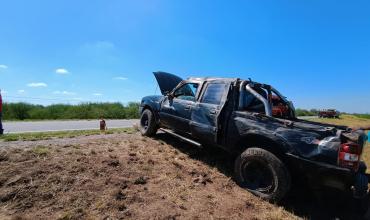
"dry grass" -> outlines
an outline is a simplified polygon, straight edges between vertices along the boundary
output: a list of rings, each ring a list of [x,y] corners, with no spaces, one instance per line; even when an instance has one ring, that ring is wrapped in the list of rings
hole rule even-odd
[[[157,139],[141,137],[138,133],[129,134],[124,132],[119,134],[87,136],[82,136],[70,139],[60,139],[18,142],[3,142],[6,152],[0,161],[0,219],[216,219],[297,219],[298,217],[288,212],[284,208],[272,205],[257,198],[235,184],[231,179],[227,166],[229,158],[223,153],[206,153],[201,149],[185,144],[173,139],[167,135],[156,135]]]
[[[281,207],[262,201],[236,185],[231,178],[232,164],[224,153],[207,152],[159,134],[154,139],[142,137],[131,129],[109,131],[110,135],[97,135],[100,131],[83,131],[62,133],[20,134],[7,137],[16,140],[32,140],[23,142],[6,142],[4,137],[2,144],[6,150],[0,153],[0,219],[102,219],[106,218],[115,219],[231,219],[299,219],[299,217]],[[340,119],[313,119],[320,122],[351,126],[360,126],[370,122],[368,119],[361,119],[350,116],[344,116]],[[369,143],[362,158],[370,165],[370,147]]]
[[[37,146],[33,148],[32,151],[35,155],[40,156],[46,156],[49,152],[49,148],[45,146]]]
[[[358,126],[368,126],[370,123],[370,119],[362,118],[357,117],[352,115],[341,115],[339,119],[323,118],[310,119],[310,120],[318,122],[331,124],[338,125],[351,126],[349,127]]]

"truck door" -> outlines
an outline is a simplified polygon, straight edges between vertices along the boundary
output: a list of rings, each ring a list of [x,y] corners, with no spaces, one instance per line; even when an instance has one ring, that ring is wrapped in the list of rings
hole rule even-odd
[[[196,138],[205,142],[212,143],[217,143],[218,122],[218,118],[220,114],[227,99],[229,89],[230,89],[231,82],[216,81],[212,81],[206,85],[204,90],[198,102],[196,102],[192,110],[190,128],[192,136]]]
[[[191,112],[196,100],[198,89],[199,83],[185,83],[174,91],[172,92],[173,98],[166,97],[162,104],[160,114],[161,122],[168,127],[176,131],[184,133],[190,133],[190,127]]]

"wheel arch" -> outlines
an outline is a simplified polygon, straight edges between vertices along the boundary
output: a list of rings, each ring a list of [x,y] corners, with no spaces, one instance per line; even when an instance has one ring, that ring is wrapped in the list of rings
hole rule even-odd
[[[157,112],[155,106],[151,105],[149,104],[151,103],[144,103],[144,105],[143,105],[141,110],[140,115],[146,110],[150,110],[153,114],[155,120],[158,126],[159,122],[159,118],[158,111]]]
[[[140,113],[141,114],[142,113],[147,109],[153,112],[154,114],[154,112],[151,106],[147,104],[145,104],[142,109]]]
[[[240,154],[246,150],[247,149],[252,147],[256,147],[261,148],[270,152],[276,156],[281,160],[284,162],[286,161],[286,153],[290,151],[290,147],[284,140],[280,139],[275,136],[272,137],[261,134],[252,133],[243,136],[238,140],[235,146],[235,153]]]

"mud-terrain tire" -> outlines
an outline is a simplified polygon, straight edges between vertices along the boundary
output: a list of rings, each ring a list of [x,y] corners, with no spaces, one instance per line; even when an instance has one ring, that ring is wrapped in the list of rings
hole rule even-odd
[[[139,129],[142,135],[145,136],[152,136],[156,134],[158,128],[157,127],[155,119],[152,111],[148,109],[145,109],[142,113],[140,118],[139,125]]]
[[[291,178],[289,172],[283,162],[273,154],[263,149],[253,147],[246,150],[240,155],[237,158],[235,162],[234,173],[235,179],[238,184],[255,195],[261,197],[261,198],[271,202],[279,202],[286,194],[289,191],[291,183]]]

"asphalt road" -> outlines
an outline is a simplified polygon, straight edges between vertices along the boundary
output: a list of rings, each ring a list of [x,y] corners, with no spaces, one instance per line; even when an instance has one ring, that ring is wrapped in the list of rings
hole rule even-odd
[[[300,116],[297,118],[305,120],[310,119],[315,119],[319,117],[317,116]]]
[[[3,124],[5,133],[13,133],[34,132],[56,131],[73,130],[82,130],[99,129],[99,120],[73,120],[61,121],[45,121],[23,122],[4,122]],[[133,124],[139,121],[135,119],[133,120],[105,120],[108,128],[123,128],[132,127]]]
[[[70,120],[62,121],[56,120],[54,121],[48,121],[14,122],[4,122],[3,124],[5,133],[13,133],[34,132],[54,131],[75,130],[82,130],[99,129],[99,120]],[[133,124],[138,122],[137,118],[132,120],[106,120],[107,126],[109,128],[121,128],[132,127]],[[308,119],[317,118],[317,116],[305,116],[298,118],[304,119]]]

